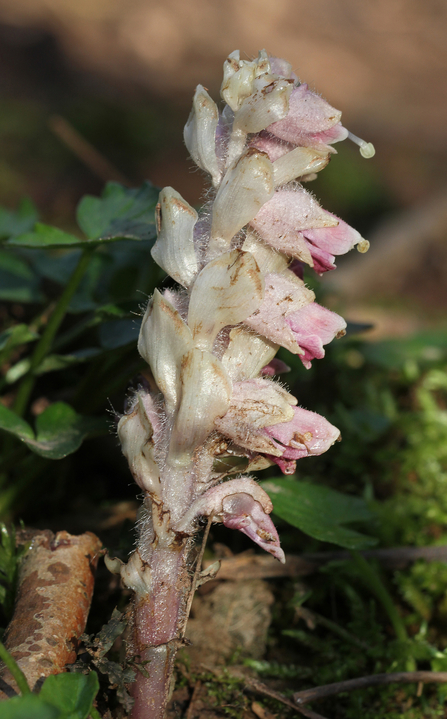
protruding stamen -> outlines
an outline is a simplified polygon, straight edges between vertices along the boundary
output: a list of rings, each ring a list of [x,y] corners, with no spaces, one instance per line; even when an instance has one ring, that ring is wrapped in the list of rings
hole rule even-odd
[[[348,132],[348,138],[360,147],[360,154],[366,159],[372,158],[375,154],[375,149],[373,143],[368,143],[350,132]]]
[[[357,248],[358,252],[362,253],[366,253],[369,249],[370,245],[369,241],[363,238],[357,243]]]

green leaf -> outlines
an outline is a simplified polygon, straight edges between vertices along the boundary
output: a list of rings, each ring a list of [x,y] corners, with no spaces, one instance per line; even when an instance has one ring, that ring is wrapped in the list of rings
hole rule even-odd
[[[77,210],[77,218],[79,226],[90,240],[123,239],[123,238],[140,240],[149,239],[154,239],[156,235],[154,220],[155,207],[158,200],[159,190],[147,181],[139,189],[130,189],[111,181],[106,187],[101,198],[86,195],[81,201]]]
[[[76,451],[88,435],[107,432],[107,424],[104,418],[87,417],[77,414],[71,406],[62,402],[58,402],[51,405],[38,416],[36,422],[36,436],[29,424],[12,411],[0,404],[0,427],[25,442],[30,449],[41,456],[50,459],[60,459]]]
[[[30,329],[26,324],[19,324],[9,328],[0,334],[0,351],[5,352],[5,353],[17,346],[19,346],[35,340],[38,338],[38,334]]]
[[[362,345],[361,351],[367,361],[385,369],[401,369],[410,360],[423,363],[445,360],[447,353],[447,331],[430,331],[417,334],[410,337],[373,342]]]
[[[17,236],[10,239],[6,242],[6,246],[16,246],[32,248],[62,248],[78,246],[84,242],[84,241],[55,227],[41,223],[36,223],[33,232],[28,232]]]
[[[87,675],[76,673],[65,673],[49,676],[45,681],[39,694],[40,698],[52,705],[61,711],[61,719],[87,719],[89,713],[96,695],[99,689],[99,684],[96,672],[91,672]]]
[[[40,375],[48,372],[62,370],[77,364],[87,362],[96,357],[103,352],[101,349],[92,347],[93,348],[85,348],[73,353],[64,355],[58,354],[53,354],[46,356],[36,371],[36,375]]]
[[[34,439],[34,432],[29,424],[14,412],[0,403],[0,428],[8,432],[25,441]]]
[[[16,236],[32,230],[38,219],[38,213],[36,207],[29,198],[24,198],[21,202],[17,211],[10,211],[0,207],[0,239],[4,239]]]
[[[104,419],[85,417],[78,415],[71,406],[62,402],[56,402],[48,407],[44,412],[37,417],[36,424],[37,439],[25,441],[33,451],[42,456],[51,459],[60,459],[76,451],[88,435],[99,431],[102,432],[107,428]]]
[[[115,349],[131,343],[137,343],[139,330],[140,321],[135,318],[122,318],[124,319],[112,320],[107,322],[103,322],[99,327],[99,337],[101,346],[105,349]]]
[[[372,516],[364,501],[360,498],[345,495],[326,487],[288,478],[266,480],[260,484],[270,496],[274,506],[274,513],[278,516],[307,534],[321,541],[330,542],[349,549],[363,549],[376,544],[376,540],[344,526],[346,524],[371,520]]]
[[[0,250],[0,300],[19,302],[39,302],[43,300],[43,296],[39,289],[40,279],[24,260],[16,256],[10,251]]]
[[[41,697],[33,694],[28,694],[24,696],[16,697],[1,703],[1,719],[65,719],[65,715],[55,706],[42,700]]]

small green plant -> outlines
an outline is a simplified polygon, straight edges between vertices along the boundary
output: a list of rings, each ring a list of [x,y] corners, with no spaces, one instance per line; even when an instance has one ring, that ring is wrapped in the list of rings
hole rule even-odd
[[[3,719],[55,719],[85,719],[89,716],[93,719],[100,719],[100,715],[93,705],[99,686],[98,679],[95,672],[91,672],[87,675],[75,674],[62,674],[49,676],[43,683],[38,693],[32,693],[27,683],[26,678],[13,658],[0,642],[0,658],[6,665],[16,681],[21,695],[2,703],[1,708],[1,714]]]
[[[8,527],[2,522],[0,522],[0,603],[5,617],[8,621],[12,616],[17,583],[19,563],[29,546],[27,543],[16,546],[16,534],[13,526]]]

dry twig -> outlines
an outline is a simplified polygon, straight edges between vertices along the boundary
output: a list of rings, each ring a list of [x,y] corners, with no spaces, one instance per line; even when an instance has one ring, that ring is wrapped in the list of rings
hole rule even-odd
[[[300,713],[308,719],[326,719],[323,716],[303,706],[298,705],[280,693],[270,688],[258,680],[251,677],[244,676],[243,678],[246,684],[249,688],[266,696],[268,696],[282,703]]]
[[[218,576],[219,580],[226,579],[230,580],[304,576],[314,573],[321,566],[331,561],[348,560],[352,558],[349,552],[341,551],[296,555],[287,555],[286,564],[281,564],[269,555],[258,555],[247,552],[234,557],[222,559]],[[400,569],[419,559],[424,559],[428,561],[447,561],[447,546],[430,546],[428,547],[402,547],[364,551],[360,554],[368,559],[376,559],[387,569]],[[208,560],[203,564],[206,568],[215,560]]]
[[[54,133],[73,153],[86,166],[98,177],[105,182],[110,181],[116,181],[129,186],[132,184],[125,175],[115,168],[113,164],[106,158],[90,143],[64,118],[58,115],[52,115],[49,120],[49,127]]]
[[[298,692],[293,695],[294,700],[299,706],[308,702],[318,700],[344,692],[371,687],[372,686],[389,684],[394,683],[447,683],[447,672],[416,671],[412,672],[383,673],[334,683]]]

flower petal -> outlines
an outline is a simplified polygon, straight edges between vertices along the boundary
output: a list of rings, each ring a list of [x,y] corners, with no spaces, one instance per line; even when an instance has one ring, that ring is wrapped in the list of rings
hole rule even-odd
[[[303,146],[321,145],[322,142],[318,137],[319,133],[326,133],[339,123],[341,116],[341,112],[332,107],[320,96],[310,91],[307,84],[303,83],[292,91],[289,103],[289,111],[286,117],[272,124],[267,127],[268,132],[283,140]],[[329,138],[322,141],[328,143],[338,140]]]
[[[256,73],[257,68],[255,62],[248,62],[240,61],[240,54],[238,49],[229,55],[225,61],[223,67],[223,81],[221,87],[221,98],[230,106],[233,111],[236,111],[245,98],[249,96],[253,93],[253,83]]]
[[[187,511],[173,527],[174,531],[193,535],[195,519],[200,516],[213,516],[222,521],[225,526],[240,530],[252,539],[258,545],[284,563],[285,559],[284,554],[280,547],[279,538],[275,528],[268,514],[272,511],[273,505],[267,493],[250,477],[242,477],[222,483],[210,489],[196,500]]]
[[[346,323],[344,319],[335,313],[315,303],[310,303],[287,317],[287,322],[293,332],[295,340],[304,351],[300,358],[306,368],[310,368],[312,359],[324,357],[324,353],[323,345],[327,344],[335,338],[345,335]]]
[[[224,251],[228,249],[232,239],[249,221],[253,219],[261,207],[272,197],[274,189],[272,165],[266,154],[249,147],[229,168],[218,190],[213,207],[210,247],[211,252],[217,250]]]
[[[169,451],[169,460],[177,465],[187,465],[191,463],[194,452],[206,439],[215,428],[214,423],[217,417],[225,415],[229,405],[232,391],[232,383],[221,363],[216,357],[209,352],[198,349],[193,349],[183,357],[180,376],[181,388],[181,394],[178,411],[175,418]]]
[[[340,437],[340,431],[323,417],[318,414],[299,407],[293,407],[294,416],[290,421],[265,427],[266,433],[283,446],[282,459],[295,460],[310,456],[317,456],[327,451]]]
[[[221,255],[207,264],[196,279],[191,293],[188,314],[188,324],[193,334],[196,347],[211,350],[216,336],[223,327],[240,323],[256,310],[262,303],[264,291],[263,277],[252,254],[236,249]]]
[[[279,78],[268,84],[244,99],[239,108],[235,113],[233,125],[233,131],[237,133],[242,132],[246,134],[259,132],[264,129],[274,121],[280,120],[287,115],[289,108],[289,100],[293,87],[293,81],[287,80],[283,78]]]
[[[257,377],[262,369],[275,355],[278,349],[277,345],[244,327],[236,327],[230,331],[229,338],[229,343],[222,357],[222,363],[231,378],[234,382]]]
[[[232,397],[226,414],[215,421],[215,426],[225,436],[230,438],[237,444],[254,452],[281,454],[275,451],[275,446],[268,435],[264,432],[264,428],[269,425],[290,421],[294,415],[293,406],[298,401],[278,384],[265,379],[258,378],[241,382],[234,384]]]
[[[282,563],[285,563],[285,556],[283,551],[280,547],[280,541],[276,530],[271,519],[263,510],[260,504],[249,495],[244,493],[240,493],[227,497],[223,503],[223,511],[222,515],[224,525],[230,528],[237,529],[245,534],[263,549],[272,555]]]
[[[245,320],[245,324],[271,341],[284,347],[295,354],[303,354],[288,320],[289,315],[297,312],[314,300],[314,293],[305,287],[304,282],[291,272],[287,270],[281,274],[272,273],[265,276],[265,291],[264,300],[258,311]]]

